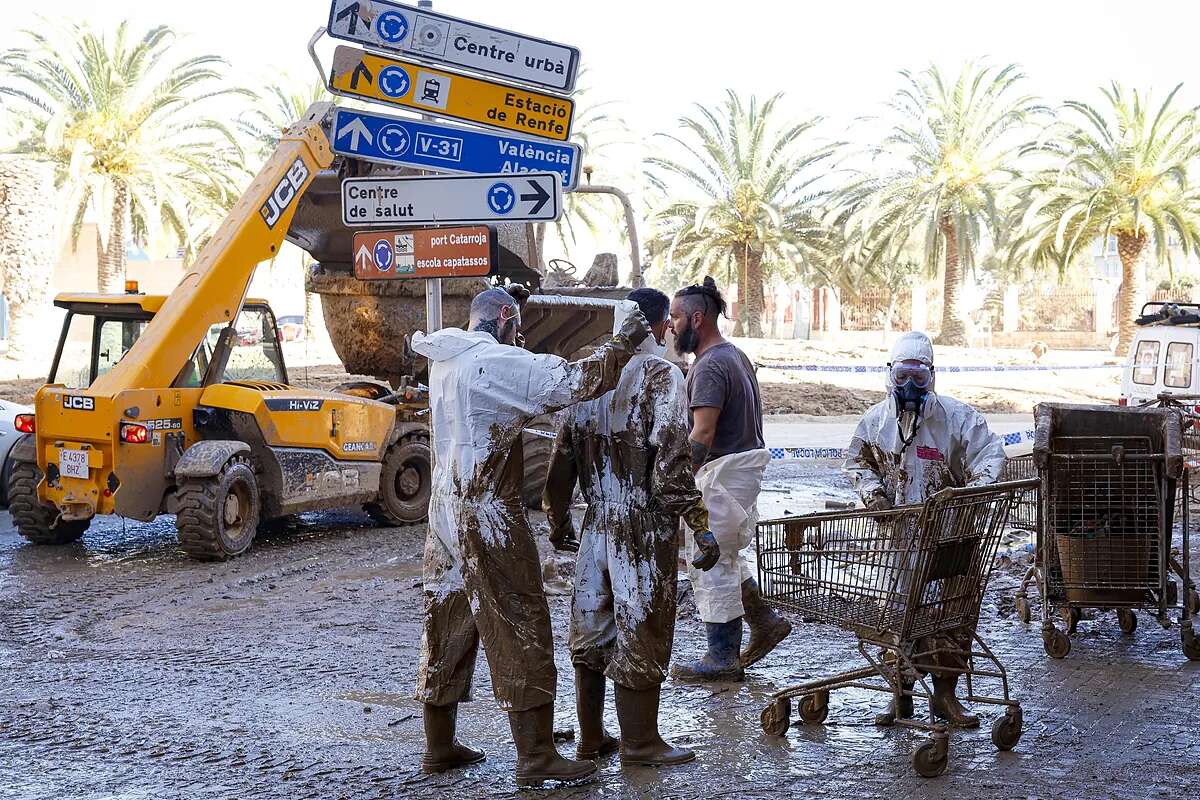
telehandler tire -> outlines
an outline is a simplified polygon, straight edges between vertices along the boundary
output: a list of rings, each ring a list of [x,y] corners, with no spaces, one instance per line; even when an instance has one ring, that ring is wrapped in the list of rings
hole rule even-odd
[[[36,463],[25,461],[15,461],[10,472],[8,485],[9,509],[14,524],[21,536],[36,545],[63,545],[79,540],[90,525],[90,520],[63,521],[58,519],[58,509],[53,505],[42,502],[37,495],[37,487],[43,476]]]
[[[260,497],[256,478],[248,459],[236,455],[215,476],[185,479],[179,487],[176,526],[180,546],[188,555],[199,560],[214,561],[226,560],[243,552],[249,548],[256,534],[260,513]]]
[[[384,457],[380,482],[380,492],[378,501],[364,505],[364,509],[378,524],[386,526],[402,526],[420,524],[427,519],[431,493],[432,461],[428,438],[421,434],[412,434],[391,445]]]

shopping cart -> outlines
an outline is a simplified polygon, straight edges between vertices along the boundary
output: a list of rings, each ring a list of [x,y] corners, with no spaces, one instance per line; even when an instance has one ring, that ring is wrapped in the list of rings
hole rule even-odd
[[[1084,609],[1114,609],[1122,632],[1132,635],[1137,626],[1136,609],[1151,610],[1163,628],[1171,627],[1171,612],[1178,609],[1183,651],[1189,659],[1200,660],[1200,649],[1191,618],[1199,602],[1190,573],[1190,503],[1178,504],[1182,525],[1182,547],[1177,559],[1171,548],[1178,490],[1186,498],[1189,494],[1189,471],[1184,468],[1183,434],[1179,410],[1171,408],[1132,408],[1041,403],[1036,410],[1037,428],[1034,452],[1041,478],[1042,528],[1038,541],[1039,589],[1042,596],[1042,637],[1047,654],[1062,659],[1070,652],[1072,635]],[[1056,613],[1065,621],[1065,632],[1051,622]]]
[[[777,608],[854,631],[866,667],[777,691],[761,714],[762,729],[769,735],[783,736],[790,726],[791,698],[800,697],[799,714],[802,721],[817,724],[827,719],[830,691],[850,686],[910,697],[931,698],[926,676],[931,670],[966,675],[966,700],[1005,706],[1007,712],[992,725],[992,741],[1001,750],[1013,749],[1022,734],[1022,713],[1019,703],[1010,698],[1006,670],[975,631],[984,588],[1015,497],[1035,485],[1030,481],[940,491],[923,505],[878,512],[854,511],[815,514],[758,523],[756,534],[759,580],[764,598]],[[950,744],[946,725],[934,719],[931,710],[928,719],[897,719],[895,723],[930,731],[932,736],[911,755],[915,771],[929,778],[945,772]],[[977,695],[973,681],[981,678],[999,680],[1001,697]]]
[[[1017,493],[1008,522],[1009,527],[1033,533],[1036,541],[1040,530],[1040,483],[1033,453],[1028,453],[1007,459],[1000,473],[1000,481],[1026,480],[1035,480],[1033,487]],[[1032,612],[1028,592],[1030,587],[1037,586],[1040,574],[1035,552],[1034,560],[1027,571],[1014,598],[1016,610],[1019,618],[1026,623],[1032,620]]]

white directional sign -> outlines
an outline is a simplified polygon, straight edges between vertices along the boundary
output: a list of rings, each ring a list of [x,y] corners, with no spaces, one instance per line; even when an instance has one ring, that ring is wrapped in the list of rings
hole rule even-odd
[[[329,35],[376,49],[394,52],[432,62],[453,65],[523,83],[569,93],[574,90],[580,58],[579,49],[549,41],[386,0],[333,0],[327,27]]]
[[[441,176],[354,178],[344,180],[342,186],[342,223],[351,228],[380,226],[506,222],[554,221],[560,217],[562,210],[561,182],[557,173],[544,172],[479,176]]]

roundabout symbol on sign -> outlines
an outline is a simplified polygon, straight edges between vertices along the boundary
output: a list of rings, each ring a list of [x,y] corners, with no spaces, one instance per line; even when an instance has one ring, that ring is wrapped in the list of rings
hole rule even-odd
[[[380,240],[375,246],[373,250],[373,255],[377,268],[382,272],[386,272],[391,270],[393,263],[393,251],[391,245],[385,240]]]
[[[513,188],[506,182],[497,182],[490,187],[487,193],[488,204],[492,211],[498,214],[508,214],[515,206],[516,197]]]
[[[386,155],[397,157],[402,155],[408,151],[410,144],[410,138],[407,131],[401,126],[397,124],[388,124],[381,129],[378,135],[378,142],[380,150]]]
[[[378,34],[383,40],[393,43],[401,42],[408,35],[409,25],[407,20],[402,14],[392,11],[387,11],[380,15],[376,21],[376,29]]]
[[[406,71],[396,66],[388,66],[380,72],[378,82],[379,89],[387,96],[395,98],[401,97],[407,93],[411,85],[410,79]]]

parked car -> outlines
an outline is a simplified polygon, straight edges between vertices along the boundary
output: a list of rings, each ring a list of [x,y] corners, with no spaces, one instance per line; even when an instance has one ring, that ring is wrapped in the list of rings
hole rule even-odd
[[[4,400],[0,400],[0,507],[8,508],[7,486],[11,467],[9,455],[13,447],[20,437],[24,434],[16,430],[14,420],[18,414],[33,414],[33,408]]]

